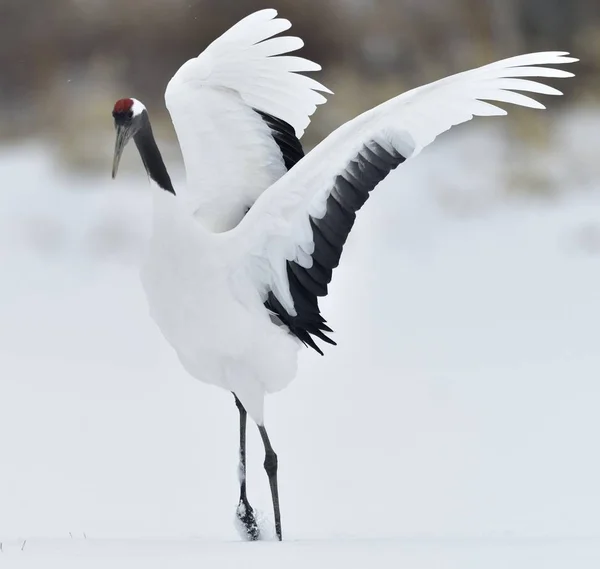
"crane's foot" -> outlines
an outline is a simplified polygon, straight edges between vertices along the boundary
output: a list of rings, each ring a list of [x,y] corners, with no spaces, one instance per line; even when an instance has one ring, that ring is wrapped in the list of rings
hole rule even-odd
[[[243,538],[249,541],[255,541],[260,539],[260,532],[254,513],[254,511],[247,500],[240,500],[236,510],[236,515],[239,522],[239,529]]]

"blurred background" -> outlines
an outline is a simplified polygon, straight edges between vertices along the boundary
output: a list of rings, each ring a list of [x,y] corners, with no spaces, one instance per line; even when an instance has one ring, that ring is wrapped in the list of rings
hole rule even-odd
[[[244,15],[265,5],[253,0],[55,0],[51,2],[1,0],[0,13],[3,28],[0,43],[0,137],[8,143],[28,137],[44,137],[70,168],[102,167],[109,151],[101,136],[111,129],[108,112],[112,99],[136,95],[150,106],[154,120],[165,122],[164,137],[173,137],[162,101],[167,82],[182,63],[192,57]],[[319,62],[325,68],[320,77],[336,94],[309,130],[307,142],[312,145],[354,115],[408,88],[497,59],[526,52],[554,49],[574,52],[582,61],[577,67],[577,79],[566,87],[571,96],[565,101],[553,101],[553,109],[597,100],[600,89],[600,4],[592,0],[336,0],[313,1],[274,0],[269,4],[293,22],[293,32],[305,40],[304,56]]]
[[[164,88],[178,67],[242,17],[258,8],[273,7],[293,22],[292,32],[306,40],[301,54],[324,66],[315,76],[336,93],[316,113],[303,141],[308,149],[349,118],[402,91],[455,72],[528,51],[566,50],[582,60],[569,68],[577,77],[553,82],[566,96],[540,98],[549,110],[511,109],[508,118],[480,119],[453,130],[382,183],[360,215],[323,308],[339,343],[322,358],[303,350],[298,379],[289,389],[268,399],[267,410],[272,439],[280,457],[281,493],[287,531],[294,537],[411,535],[600,536],[600,461],[597,455],[600,389],[600,2],[589,0],[268,0],[0,0],[0,490],[0,538],[39,535],[196,535],[235,539],[232,521],[236,497],[236,411],[229,396],[188,378],[148,317],[136,270],[147,238],[150,203],[146,176],[133,147],[127,150],[118,181],[109,179],[113,148],[112,106],[118,98],[133,96],[145,102],[176,186],[185,183],[175,136],[163,102]],[[269,496],[257,438],[251,433],[250,500],[268,516]]]

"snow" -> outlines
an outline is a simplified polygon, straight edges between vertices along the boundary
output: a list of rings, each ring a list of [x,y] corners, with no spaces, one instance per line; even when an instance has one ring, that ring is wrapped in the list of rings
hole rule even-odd
[[[383,183],[360,216],[323,308],[339,343],[322,357],[303,351],[299,376],[288,389],[267,399],[267,427],[278,455],[284,542],[241,543],[234,522],[238,496],[237,412],[231,395],[188,377],[148,316],[136,267],[147,233],[150,193],[139,167],[115,183],[106,178],[80,178],[55,170],[48,150],[36,145],[1,151],[0,174],[5,183],[0,196],[0,484],[0,565],[19,567],[228,567],[245,562],[249,567],[349,567],[472,568],[598,567],[600,559],[600,459],[597,452],[600,385],[600,200],[597,164],[586,163],[566,189],[572,147],[552,146],[539,161],[552,163],[560,189],[554,199],[503,199],[500,191],[509,176],[502,168],[514,156],[503,142],[502,130],[467,128],[450,134]],[[270,496],[259,435],[250,423],[247,473],[249,501],[268,527],[272,527]],[[460,208],[445,203],[455,188]],[[573,131],[563,144],[579,140]]]
[[[371,567],[386,569],[405,567],[412,569],[504,569],[508,567],[540,568],[549,569],[573,567],[597,567],[598,555],[598,543],[590,540],[543,540],[487,539],[439,540],[423,539],[348,539],[291,541],[282,543],[254,542],[203,541],[198,539],[126,540],[74,539],[57,540],[27,540],[22,551],[22,542],[11,543],[5,550],[2,560],[8,566],[20,569],[43,567],[66,569],[94,568],[129,569],[133,567],[148,569],[209,567],[216,569],[234,567],[304,569],[308,567],[327,569],[334,567],[356,568]]]

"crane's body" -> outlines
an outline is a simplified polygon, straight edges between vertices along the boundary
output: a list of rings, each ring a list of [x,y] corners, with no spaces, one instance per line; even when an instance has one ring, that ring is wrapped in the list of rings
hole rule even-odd
[[[151,315],[168,341],[175,349],[182,364],[191,375],[207,383],[217,385],[237,395],[252,418],[259,424],[263,424],[263,394],[284,388],[295,376],[297,355],[301,343],[283,327],[273,323],[260,292],[253,283],[251,269],[245,262],[243,250],[228,233],[214,234],[203,228],[175,196],[153,186],[154,202],[153,234],[147,257],[141,272],[142,281],[148,300]]]
[[[272,37],[291,26],[287,20],[277,19],[275,10],[262,10],[243,19],[197,57],[184,64],[168,85],[165,98],[182,148],[188,182],[184,200],[174,189],[154,140],[146,108],[134,98],[117,101],[113,114],[117,131],[113,177],[126,142],[133,137],[150,178],[155,182],[153,236],[141,275],[151,314],[187,371],[198,379],[233,392],[240,412],[240,458],[241,484],[238,517],[249,540],[260,534],[245,492],[245,440],[246,410],[258,425],[266,450],[265,466],[271,486],[277,535],[281,539],[276,458],[264,427],[264,394],[284,388],[295,377],[298,351],[304,344],[322,353],[315,339],[333,344],[317,300],[327,294],[327,288],[357,214],[371,192],[389,172],[417,154],[443,132],[476,116],[505,115],[505,111],[492,103],[497,101],[535,108],[545,107],[520,91],[552,95],[561,93],[529,77],[568,77],[573,74],[546,66],[577,61],[562,52],[547,52],[514,57],[437,81],[389,100],[340,127],[304,158],[299,140],[317,105],[325,102],[325,87],[298,72],[318,70],[317,64],[287,54],[303,45],[297,37]]]

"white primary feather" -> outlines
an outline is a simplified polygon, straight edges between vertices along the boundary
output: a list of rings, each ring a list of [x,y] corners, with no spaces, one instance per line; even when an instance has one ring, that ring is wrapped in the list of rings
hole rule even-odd
[[[223,231],[234,227],[261,193],[286,172],[281,152],[264,121],[253,109],[272,115],[290,124],[300,139],[317,106],[327,101],[319,92],[331,92],[313,79],[297,73],[319,70],[321,66],[303,58],[285,55],[302,47],[303,41],[296,37],[272,37],[290,28],[290,21],[276,17],[277,11],[268,9],[259,11],[243,19],[208,46],[201,55],[186,62],[177,72],[166,87],[165,99],[177,133],[185,163],[187,179],[187,196],[204,225],[215,231]]]
[[[240,248],[244,248],[255,285],[264,295],[272,290],[289,314],[296,315],[287,277],[286,261],[296,261],[306,266],[306,256],[313,246],[310,216],[317,219],[324,216],[326,202],[336,179],[364,147],[375,142],[385,149],[398,152],[407,159],[415,156],[443,132],[476,116],[503,115],[507,112],[490,102],[503,102],[535,108],[545,108],[539,102],[516,91],[560,95],[558,90],[522,77],[571,77],[571,73],[561,70],[536,66],[565,64],[576,61],[563,52],[547,52],[518,56],[455,75],[407,92],[363,114],[336,130],[260,197],[242,222],[231,232]]]

